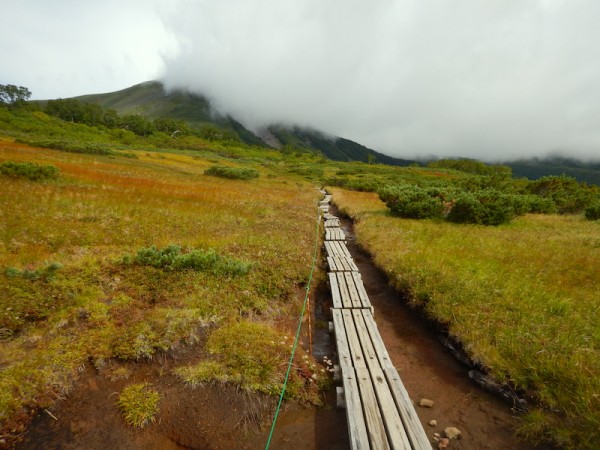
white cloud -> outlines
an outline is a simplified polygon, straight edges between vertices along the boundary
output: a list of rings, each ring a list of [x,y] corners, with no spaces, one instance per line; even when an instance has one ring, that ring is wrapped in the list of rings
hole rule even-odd
[[[597,26],[600,4],[591,0],[566,1],[550,0],[465,0],[454,2],[431,0],[322,1],[318,0],[232,0],[219,2],[201,0],[184,2],[186,13],[166,16],[165,22],[181,45],[179,54],[166,59],[165,81],[171,86],[184,86],[208,94],[219,108],[238,116],[252,127],[278,120],[321,128],[395,155],[461,155],[494,159],[543,154],[558,150],[580,157],[600,158],[600,89],[595,88],[600,75],[600,30]]]
[[[165,29],[157,11],[158,2],[137,0],[130,1],[110,0],[97,1],[57,0],[51,2],[40,0],[13,1],[0,29],[0,49],[3,55],[0,65],[1,82],[28,86],[36,99],[64,97],[117,90],[159,76],[163,63],[160,52],[174,47],[175,43]]]

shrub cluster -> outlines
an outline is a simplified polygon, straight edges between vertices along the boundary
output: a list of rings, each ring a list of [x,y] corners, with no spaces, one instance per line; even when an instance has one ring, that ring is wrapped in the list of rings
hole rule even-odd
[[[401,185],[399,186],[386,186],[379,191],[379,196],[386,204],[392,213],[401,217],[418,219],[431,218],[439,218],[443,217],[445,205],[445,197],[443,192],[436,188],[425,188],[414,185]]]
[[[5,269],[5,275],[9,277],[21,277],[30,280],[34,281],[40,279],[44,281],[49,281],[53,279],[58,271],[63,267],[61,263],[53,262],[41,268],[37,269],[26,268],[22,270],[12,267]]]
[[[260,177],[259,176],[259,172],[255,169],[245,168],[230,167],[221,165],[216,165],[211,167],[204,172],[206,176],[207,175],[215,176],[223,178],[231,179],[248,180]]]
[[[600,200],[597,201],[586,208],[585,213],[585,215],[586,219],[591,220],[600,220]]]
[[[80,153],[100,155],[116,155],[121,153],[116,152],[110,148],[104,145],[96,143],[82,142],[54,141],[27,141],[19,140],[17,141],[31,146],[51,149],[74,153]]]
[[[129,257],[125,257],[123,262],[128,263],[132,262],[138,265],[155,267],[170,270],[192,269],[194,270],[211,272],[217,275],[245,275],[251,270],[251,263],[218,255],[214,250],[210,249],[205,251],[196,249],[186,253],[182,253],[181,247],[174,245],[170,245],[162,249],[160,249],[155,246],[139,249],[133,260]]]
[[[521,194],[509,193],[493,188],[476,189],[471,191],[457,188],[451,185],[444,187],[434,186],[424,187],[406,184],[397,186],[389,185],[379,189],[378,194],[393,214],[401,217],[417,219],[432,218],[445,218],[449,221],[457,223],[467,223],[487,225],[498,225],[510,222],[514,217],[528,213],[553,213],[558,211],[553,199],[531,194]]]
[[[39,180],[56,178],[59,174],[59,170],[56,166],[33,163],[24,163],[7,161],[0,164],[0,174],[16,178],[26,178],[33,181],[39,181]]]
[[[598,193],[598,188],[589,186],[585,183],[580,183],[574,178],[564,175],[558,176],[546,176],[532,182],[527,187],[528,191],[543,198],[551,200],[556,206],[558,212],[562,214],[579,213],[583,211],[588,207],[596,200]]]

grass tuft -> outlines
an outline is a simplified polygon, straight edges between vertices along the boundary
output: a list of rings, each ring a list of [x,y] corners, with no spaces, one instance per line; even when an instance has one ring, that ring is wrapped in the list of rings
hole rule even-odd
[[[128,425],[141,428],[156,420],[155,415],[159,412],[158,404],[160,399],[160,395],[156,390],[150,389],[148,383],[142,383],[138,384],[133,384],[123,389],[117,401],[117,405],[122,414],[123,418]]]

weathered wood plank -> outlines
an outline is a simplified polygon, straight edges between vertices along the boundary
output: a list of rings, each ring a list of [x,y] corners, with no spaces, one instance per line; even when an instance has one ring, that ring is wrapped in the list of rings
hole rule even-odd
[[[338,243],[340,249],[341,255],[346,257],[352,259],[352,256],[347,247],[344,243]]]
[[[348,290],[351,302],[353,308],[361,308],[362,306],[361,301],[352,276],[352,272],[343,272],[344,280]],[[339,275],[338,278],[339,281]]]
[[[343,383],[346,406],[346,413],[350,442],[350,446],[352,450],[369,450],[371,447],[369,443],[367,428],[363,411],[363,406],[361,401],[359,388],[354,369],[347,369],[343,374]],[[376,450],[377,446],[372,448]]]
[[[396,405],[413,449],[418,450],[431,450],[431,445],[410,398],[397,372],[390,359],[371,312],[364,309],[359,311],[363,316],[365,320],[364,322],[369,332],[373,346],[382,367]]]
[[[353,306],[352,301],[344,275],[345,272],[336,272],[338,285],[341,297],[343,308],[352,308]]]
[[[364,358],[370,373],[374,388],[381,411],[382,416],[389,439],[391,448],[396,449],[410,449],[410,444],[399,413],[386,378],[382,369],[365,320],[362,310],[353,310],[352,312],[357,333],[362,345]]]
[[[356,368],[356,372],[360,394],[363,405],[363,409],[367,426],[367,432],[369,437],[369,441],[372,448],[386,450],[390,449],[383,420],[381,414],[368,369],[363,368]]]
[[[386,377],[380,367],[378,366],[369,369],[375,392],[378,401],[382,416],[389,440],[391,448],[395,450],[407,450],[411,449],[409,438],[391,392]]]
[[[342,315],[348,341],[352,362],[355,368],[366,367],[366,364],[359,339],[357,333],[351,310],[346,309],[342,309]]]
[[[340,226],[340,222],[339,219],[335,218],[333,219],[326,219],[324,224],[325,228],[331,228],[338,227]]]
[[[349,369],[353,367],[351,355],[348,343],[347,333],[344,324],[343,314],[341,309],[332,309],[332,314],[334,326],[339,363],[342,371]]]
[[[388,382],[397,407],[403,422],[407,434],[413,449],[418,450],[431,450],[431,445],[410,398],[395,368],[393,367],[384,368],[385,375]]]
[[[335,258],[328,256],[327,257],[327,263],[330,271],[333,272],[337,272],[338,270],[336,262],[336,258]]]
[[[333,308],[342,308],[343,306],[342,300],[340,294],[336,273],[330,272],[328,274],[330,284],[330,288],[332,296]]]
[[[356,286],[361,302],[363,308],[368,308],[373,310],[373,308],[365,288],[360,272],[352,273],[353,280]]]

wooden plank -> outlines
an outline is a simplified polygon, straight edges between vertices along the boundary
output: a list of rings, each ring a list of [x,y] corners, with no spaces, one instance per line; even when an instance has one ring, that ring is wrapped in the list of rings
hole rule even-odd
[[[349,251],[346,245],[342,243],[337,243],[339,248],[340,256],[344,256],[348,258],[352,259],[352,256]]]
[[[353,308],[352,301],[345,279],[344,274],[346,272],[336,272],[337,280],[342,302],[343,308]]]
[[[355,368],[366,367],[361,345],[358,337],[351,310],[343,309],[341,311],[348,341],[351,356],[353,365]]]
[[[352,313],[358,337],[361,342],[365,361],[369,370],[375,391],[381,411],[382,416],[392,449],[410,449],[410,444],[407,434],[404,429],[403,422],[397,408],[391,391],[384,373],[381,368],[378,357],[369,332],[362,310],[353,310]]]
[[[344,375],[344,370],[347,370],[353,367],[352,360],[347,338],[342,311],[341,309],[332,309],[332,314],[336,339],[336,343],[338,355],[339,363],[342,370],[342,374]]]
[[[329,265],[329,270],[332,272],[336,272],[338,271],[336,262],[336,258],[335,258],[328,256],[327,259],[328,267]]]
[[[346,403],[346,412],[351,450],[370,450],[368,434],[357,380],[354,369],[348,369],[343,374],[343,384]],[[377,446],[372,448],[376,450]]]
[[[364,309],[359,311],[363,315],[365,325],[369,332],[373,346],[390,387],[391,392],[413,449],[422,450],[431,450],[431,445],[419,419],[412,402],[397,372],[390,359],[371,312]]]
[[[338,219],[338,217],[329,213],[325,213],[323,216],[324,220],[327,220]]]
[[[419,419],[413,404],[406,391],[397,371],[394,367],[389,367],[384,369],[385,375],[389,385],[396,404],[412,447],[414,450],[430,450],[432,448],[426,433]]]
[[[356,368],[356,372],[358,384],[367,426],[367,430],[371,447],[375,449],[389,450],[390,449],[383,421],[368,369],[364,368]]]
[[[326,219],[324,224],[325,228],[331,228],[338,227],[340,226],[340,222],[339,219],[335,218],[336,219]]]
[[[356,286],[361,302],[362,307],[365,308],[373,309],[360,274],[360,272],[356,272],[352,274],[353,280]]]
[[[342,300],[340,296],[340,292],[337,279],[336,274],[331,271],[328,275],[330,284],[330,288],[332,296],[333,306],[335,308],[342,308],[343,306]]]
[[[407,450],[411,449],[411,445],[401,417],[397,408],[385,375],[379,366],[369,369],[374,388],[391,448],[395,450]]]
[[[350,298],[351,303],[353,308],[361,308],[361,300],[355,285],[353,277],[351,272],[344,272],[343,274]]]

